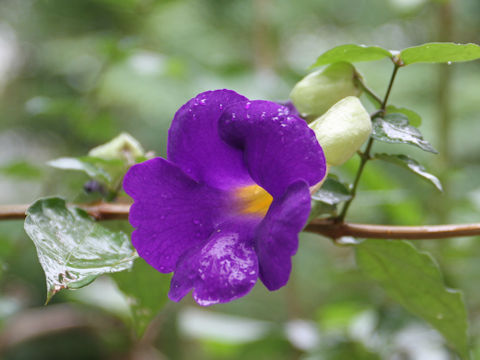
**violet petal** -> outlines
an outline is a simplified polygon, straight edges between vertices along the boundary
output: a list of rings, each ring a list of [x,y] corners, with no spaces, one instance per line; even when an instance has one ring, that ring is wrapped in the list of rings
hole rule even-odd
[[[314,132],[310,129],[304,120],[290,114],[286,107],[272,102],[259,100],[231,104],[227,107],[220,118],[219,126],[220,130],[220,136],[228,143],[244,151],[244,159],[251,176],[255,182],[269,192],[274,198],[282,195],[290,184],[298,180],[305,180],[309,186],[314,185],[324,177],[326,170],[325,158],[321,147],[316,139]]]
[[[199,244],[210,236],[216,225],[223,217],[222,204],[228,203],[227,194],[203,184],[199,184],[189,177],[177,166],[162,158],[156,158],[134,166],[125,174],[124,185],[125,191],[135,200],[130,210],[129,220],[132,225],[137,228],[132,235],[132,242],[140,256],[160,272],[166,273],[175,270],[175,264],[182,253]]]
[[[178,301],[182,298],[193,288],[193,297],[198,304],[206,306],[218,303],[227,302],[245,295],[252,289],[258,279],[258,263],[251,239],[256,222],[237,221],[222,224],[211,236],[206,243],[189,251],[180,258],[174,275],[172,279],[169,295],[171,300]]]
[[[256,249],[259,260],[260,277],[265,286],[270,290],[275,290],[283,286],[287,283],[291,270],[291,257],[296,253],[298,246],[298,234],[304,227],[308,218],[311,206],[310,194],[308,186],[304,181],[299,181],[289,186],[287,190],[283,196],[274,200],[266,216],[256,230]]]
[[[225,107],[234,103],[249,100],[243,96],[231,90],[218,90],[201,93],[189,101],[177,111],[170,127],[168,139],[168,159],[176,164],[197,181],[201,181],[220,188],[227,188],[235,184],[242,185],[251,182],[243,160],[243,155],[240,150],[232,147],[223,142],[218,133],[218,120]]]

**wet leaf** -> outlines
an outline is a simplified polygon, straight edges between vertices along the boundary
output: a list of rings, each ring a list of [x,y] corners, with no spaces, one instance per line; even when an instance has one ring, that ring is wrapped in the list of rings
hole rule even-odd
[[[427,253],[418,251],[413,245],[406,241],[378,240],[368,240],[356,246],[356,257],[358,265],[366,275],[377,281],[392,298],[403,306],[410,312],[422,318],[441,333],[450,345],[465,359],[469,358],[467,315],[462,293],[457,290],[447,288],[444,284],[439,267],[432,257]]]
[[[393,105],[390,105],[386,107],[387,114],[400,113],[404,115],[408,118],[409,124],[415,127],[421,126],[422,120],[419,114],[412,110],[402,107],[397,107]]]
[[[400,52],[400,58],[405,66],[406,65],[416,63],[442,63],[459,62],[475,60],[480,58],[480,46],[472,43],[467,44],[447,43],[428,43],[423,45],[407,48]]]
[[[59,169],[70,170],[74,170],[81,171],[85,173],[90,177],[101,181],[107,183],[111,181],[110,175],[102,168],[95,164],[94,158],[90,157],[81,157],[77,158],[69,157],[63,157],[47,162],[48,165]]]
[[[127,297],[131,310],[134,327],[139,337],[141,337],[146,329],[150,322],[166,304],[168,300],[168,295],[171,277],[169,274],[163,274],[159,272],[146,263],[142,258],[136,260],[132,269],[128,271],[119,272],[112,275],[118,287]]]
[[[369,46],[350,44],[338,46],[327,51],[318,57],[315,63],[311,67],[311,68],[329,64],[342,61],[352,63],[356,62],[373,61],[382,59],[387,57],[392,58],[392,54],[388,50],[375,46]]]
[[[312,195],[312,199],[322,202],[329,205],[335,205],[341,202],[348,201],[351,197],[350,193],[348,189],[344,184],[337,180],[333,179],[329,177],[324,183],[320,189]]]
[[[425,168],[415,160],[408,156],[401,154],[394,155],[382,153],[374,155],[374,159],[378,159],[392,163],[407,169],[414,173],[435,186],[439,191],[443,191],[443,189],[440,180],[435,176],[427,172]]]
[[[418,129],[410,125],[407,117],[402,114],[396,113],[394,114],[387,114],[384,118],[376,117],[373,121],[373,128],[372,137],[375,139],[383,142],[399,144],[400,143],[413,145],[418,147],[427,152],[437,153],[437,152],[428,141],[424,140],[422,135]]]
[[[85,211],[74,207],[67,207],[65,201],[60,198],[47,198],[36,201],[27,211],[27,215],[24,226],[25,230],[36,246],[39,261],[45,273],[47,285],[47,303],[53,295],[62,289],[74,289],[86,286],[102,274],[122,271],[130,268],[136,255],[130,244],[129,236],[122,232],[112,231],[95,222]]]
[[[105,159],[89,156],[85,156],[76,158],[70,157],[65,157],[49,161],[47,164],[53,167],[66,170],[75,170],[84,172],[91,178],[108,185],[113,189],[117,187],[128,167],[126,161],[118,159]]]

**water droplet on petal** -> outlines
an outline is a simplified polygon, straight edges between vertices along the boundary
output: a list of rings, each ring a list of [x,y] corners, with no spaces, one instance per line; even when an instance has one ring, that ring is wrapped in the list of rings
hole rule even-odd
[[[205,104],[206,106],[206,101],[207,103],[206,99],[201,99],[200,101],[200,105],[204,106]]]
[[[246,102],[245,107],[245,109],[249,109],[251,104],[251,102]]]

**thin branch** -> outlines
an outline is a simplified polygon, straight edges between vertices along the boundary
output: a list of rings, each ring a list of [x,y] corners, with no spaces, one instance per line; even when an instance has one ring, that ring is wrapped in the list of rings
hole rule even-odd
[[[124,219],[128,219],[128,215],[130,207],[130,204],[112,203],[97,203],[99,204],[89,205],[76,204],[74,205],[84,210],[97,220]],[[4,220],[25,219],[27,209],[30,205],[0,205],[0,220]]]
[[[455,237],[473,236],[480,235],[480,223],[470,224],[433,225],[421,226],[403,226],[381,225],[349,223],[341,223],[332,219],[326,219],[320,220],[316,219],[309,223],[305,229],[305,231],[325,236],[334,239],[346,236],[362,238],[393,239],[408,239],[412,240],[419,239],[437,239]],[[92,217],[98,220],[123,219],[127,219],[130,207],[128,204],[121,204],[102,203],[94,205],[75,205],[87,211]],[[0,220],[24,219],[26,211],[30,205],[0,205]]]
[[[313,220],[305,229],[305,231],[322,235],[334,239],[346,236],[361,238],[392,239],[407,239],[411,240],[434,239],[438,239],[456,237],[475,236],[480,235],[480,223],[470,224],[429,225],[423,226],[402,226],[380,225],[349,223],[340,223],[329,220]]]
[[[342,222],[344,221],[345,217],[350,206],[352,202],[355,198],[359,183],[361,177],[366,164],[370,158],[370,153],[373,143],[374,139],[370,136],[368,143],[364,152],[361,156],[361,161],[355,177],[355,179],[350,193],[352,197],[345,203],[337,221]]]
[[[398,70],[400,67],[399,65],[395,64],[394,65],[394,69],[392,74],[390,80],[384,99],[381,105],[381,110],[385,110],[391,91],[393,87],[393,84],[395,80]]]
[[[351,197],[344,205],[339,215],[336,220],[336,222],[344,222],[346,215],[351,204],[355,198],[360,179],[363,173],[366,164],[370,159],[370,153],[374,140],[371,135],[365,150],[361,156],[361,161],[354,180],[351,191]],[[380,105],[380,109],[370,116],[372,121],[373,121],[375,117],[385,112],[387,103],[400,65],[394,62],[394,67],[388,86],[386,93],[382,102],[375,94],[375,96],[378,100]],[[363,84],[359,79],[356,80]],[[363,89],[366,89],[365,85]]]

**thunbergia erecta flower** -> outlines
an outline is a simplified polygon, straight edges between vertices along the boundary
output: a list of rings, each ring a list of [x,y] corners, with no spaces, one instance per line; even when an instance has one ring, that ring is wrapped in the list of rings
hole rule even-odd
[[[291,269],[291,258],[297,251],[299,233],[306,223],[310,210],[310,188],[325,177],[326,165],[322,149],[304,120],[292,114],[287,107],[268,101],[251,101],[231,90],[217,90],[202,93],[189,101],[176,112],[168,136],[168,159],[155,158],[132,167],[125,176],[124,189],[134,200],[128,219],[136,229],[132,235],[132,242],[139,255],[161,273],[174,272],[168,298],[177,302],[193,289],[193,296],[197,303],[204,306],[233,300],[249,293],[259,277],[269,290],[276,290],[287,283]]]

